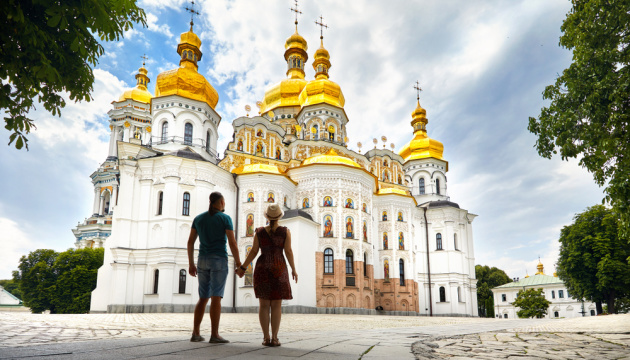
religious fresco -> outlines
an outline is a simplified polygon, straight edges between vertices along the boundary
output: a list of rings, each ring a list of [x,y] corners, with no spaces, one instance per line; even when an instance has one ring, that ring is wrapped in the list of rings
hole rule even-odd
[[[390,278],[389,271],[389,263],[388,259],[385,259],[384,262],[384,278],[385,282],[389,282]]]
[[[248,214],[246,220],[246,236],[250,237],[253,236],[254,236],[254,218],[253,214]]]
[[[333,206],[332,198],[330,196],[326,196],[325,198],[324,196],[323,205],[325,207],[329,207]]]
[[[382,176],[382,181],[387,182],[389,182],[390,181],[389,172],[385,170],[384,169]]]
[[[240,138],[237,144],[237,150],[239,151],[243,151],[243,142]]]
[[[263,143],[261,142],[257,142],[255,149],[255,154],[260,156],[264,156],[264,152],[265,152]]]
[[[385,158],[383,161],[383,165],[384,167],[388,167],[388,162]]]
[[[354,208],[354,203],[352,199],[348,198],[347,200],[346,198],[345,208],[355,209]]]
[[[398,175],[398,184],[401,184],[402,186],[402,179],[401,175]]]
[[[274,203],[275,201],[275,196],[271,191],[270,193],[269,191],[268,196],[267,202],[270,203]]]
[[[404,236],[402,232],[400,232],[398,238],[399,246],[399,250],[404,250]]]
[[[365,219],[363,222],[363,240],[367,242],[368,239],[367,234],[367,223]]]
[[[281,160],[281,151],[279,147],[277,148],[276,149],[276,153],[275,157],[276,159]]]
[[[383,249],[386,250],[388,249],[388,236],[387,232],[384,232],[383,235]]]
[[[323,236],[326,237],[333,237],[333,226],[332,217],[331,215],[328,215],[324,216],[324,222],[323,220],[324,226],[324,231]]]
[[[257,130],[256,136],[259,137],[264,137],[263,131],[261,130]]]
[[[383,211],[382,216],[382,221],[387,221],[387,211]]]
[[[366,203],[363,203],[362,206],[362,211],[367,213],[367,207]]]
[[[353,218],[351,217],[347,217],[346,220],[346,238],[352,239],[353,237],[354,239],[354,233],[353,229],[354,227]]]
[[[310,202],[308,198],[304,198],[302,202],[302,208],[309,208],[310,206]]]
[[[253,262],[251,262],[247,267],[244,276],[244,286],[253,286]],[[252,248],[252,246],[248,246],[247,245],[246,250],[245,259],[248,256]]]
[[[398,212],[398,214],[397,221],[402,222],[404,221],[403,218],[402,212]]]
[[[288,207],[287,202],[287,196],[284,196],[284,198],[283,203],[285,207]]]
[[[247,202],[254,202],[254,196],[253,192],[249,192],[247,196]]]

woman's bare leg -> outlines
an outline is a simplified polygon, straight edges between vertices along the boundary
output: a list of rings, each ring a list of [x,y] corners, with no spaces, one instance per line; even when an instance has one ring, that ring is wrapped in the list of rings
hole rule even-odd
[[[270,305],[271,301],[264,299],[259,299],[259,319],[262,331],[265,339],[270,339],[269,329],[270,319]]]
[[[272,335],[272,339],[277,339],[277,337],[281,320],[281,308],[282,300],[271,300],[271,321]]]

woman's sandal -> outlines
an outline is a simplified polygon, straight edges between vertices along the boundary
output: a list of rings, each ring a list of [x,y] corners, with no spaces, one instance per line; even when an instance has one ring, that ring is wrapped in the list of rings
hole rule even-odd
[[[264,339],[264,341],[262,343],[263,346],[273,346],[271,340],[269,339]]]
[[[271,342],[272,345],[270,346],[281,346],[281,344],[278,339],[272,339]]]

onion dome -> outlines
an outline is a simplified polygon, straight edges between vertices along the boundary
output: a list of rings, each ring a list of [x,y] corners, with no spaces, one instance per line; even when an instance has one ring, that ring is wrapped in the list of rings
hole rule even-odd
[[[180,35],[180,43],[178,44],[177,51],[180,56],[180,67],[176,69],[163,72],[158,75],[156,89],[156,97],[174,95],[178,95],[190,99],[204,102],[214,109],[218,102],[219,98],[218,93],[206,79],[203,75],[199,74],[197,62],[201,60],[202,56],[202,52],[200,51],[201,41],[197,35],[193,32],[191,25],[191,30]]]
[[[285,42],[285,50],[284,57],[287,64],[287,70],[286,74],[288,78],[283,80],[267,89],[264,96],[260,110],[261,114],[279,107],[292,106],[300,106],[299,96],[307,82],[305,79],[304,65],[308,58],[307,52],[308,47],[305,39],[297,32],[297,21],[295,33],[288,38]]]
[[[436,140],[430,138],[427,134],[426,127],[428,123],[425,109],[421,107],[419,101],[418,101],[416,109],[412,113],[412,120],[411,124],[414,129],[414,138],[402,148],[399,154],[405,161],[429,158],[433,158],[443,160],[443,144]]]
[[[147,85],[151,80],[147,77],[148,72],[143,63],[143,67],[139,68],[138,73],[135,77],[137,81],[136,87],[125,91],[120,97],[118,101],[132,100],[144,103],[150,103],[153,96],[147,89]]]
[[[329,52],[323,47],[323,37],[321,37],[321,46],[315,53],[313,67],[316,72],[316,79],[308,82],[308,83],[300,95],[299,100],[302,107],[315,104],[326,103],[338,107],[343,107],[345,103],[345,99],[339,85],[329,79],[328,70],[331,66]]]
[[[538,270],[535,275],[544,275],[544,271],[543,273],[544,268],[543,264],[542,264],[539,259],[539,262],[537,266],[537,270]]]
[[[302,166],[308,165],[319,164],[330,165],[337,164],[360,168],[362,167],[353,160],[349,158],[339,155],[335,150],[331,148],[326,154],[322,154],[309,157],[302,162]]]

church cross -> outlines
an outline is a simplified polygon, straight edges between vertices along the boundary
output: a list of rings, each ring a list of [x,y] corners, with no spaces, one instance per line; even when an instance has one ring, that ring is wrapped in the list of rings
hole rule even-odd
[[[293,12],[295,12],[295,22],[296,28],[297,30],[298,18],[298,14],[302,14],[302,12],[298,10],[298,0],[294,0],[295,4],[295,8],[291,8],[289,9]]]
[[[139,57],[143,59],[143,61],[142,65],[144,66],[145,65],[145,61],[149,58],[145,55],[147,54],[143,54],[143,56]]]
[[[416,89],[417,93],[417,99],[419,103],[419,97],[420,93],[422,90],[422,89],[419,85],[419,81],[416,81],[416,86],[415,84],[414,89]]]
[[[320,21],[315,21],[316,24],[320,26],[320,39],[323,39],[323,27],[328,28],[328,26],[327,25],[323,23],[323,18],[320,14],[319,20],[320,18]]]
[[[191,13],[191,22],[190,20],[191,30],[189,31],[192,31],[194,23],[193,20],[194,15],[200,15],[200,13],[198,11],[194,10],[194,6],[195,4],[194,0],[191,0],[191,7],[185,7],[185,9],[186,11]]]

